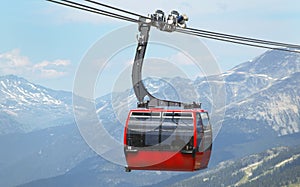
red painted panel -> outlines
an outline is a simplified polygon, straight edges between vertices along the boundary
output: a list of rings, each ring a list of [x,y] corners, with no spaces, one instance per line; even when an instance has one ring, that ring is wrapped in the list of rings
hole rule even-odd
[[[157,170],[180,171],[192,171],[207,167],[209,157],[207,153],[197,153],[194,158],[192,154],[186,154],[179,152],[169,152],[163,151],[165,152],[155,151],[146,151],[142,150],[144,151],[139,151],[135,153],[126,153],[126,158],[129,169],[134,170]]]

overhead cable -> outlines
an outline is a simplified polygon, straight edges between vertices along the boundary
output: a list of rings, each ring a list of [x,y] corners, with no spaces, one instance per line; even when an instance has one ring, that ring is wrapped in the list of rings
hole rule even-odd
[[[146,18],[149,18],[147,17],[133,12],[127,11],[126,10],[115,7],[105,4],[95,1],[91,0],[85,0],[85,1],[95,4],[108,8],[119,11],[125,13],[130,14],[134,16]]]
[[[300,45],[289,44],[285,43],[270,41],[247,37],[243,37],[234,35],[227,34],[192,28],[183,28],[177,27],[175,31],[180,33],[197,36],[205,38],[210,39],[226,42],[255,47],[284,51],[300,53]],[[117,11],[133,16],[137,16],[137,19],[108,11],[75,2],[68,0],[45,0],[47,1],[74,8],[106,16],[134,23],[145,23],[139,18],[143,18],[150,19],[148,17],[128,11],[109,5],[105,4],[92,0],[85,0],[85,1]],[[151,21],[145,24],[151,24],[153,27],[160,24],[153,24]]]
[[[193,33],[206,34],[212,36],[221,37],[229,39],[239,40],[242,41],[258,43],[262,44],[273,45],[284,47],[293,48],[299,48],[300,50],[300,45],[288,44],[286,43],[276,42],[265,40],[258,39],[246,37],[244,37],[232,35],[221,33],[214,32],[210,31],[197,29],[189,28],[187,28],[183,29],[189,31]]]
[[[85,5],[78,3],[66,0],[59,0],[61,1],[53,0],[45,0],[47,1],[58,4],[65,6],[71,7],[73,8],[82,10],[98,14],[114,18],[122,20],[136,23],[139,22],[138,20],[128,17],[113,13],[99,9]]]
[[[186,34],[191,35],[197,36],[209,39],[217,40],[220,41],[233,43],[243,45],[254,47],[269,49],[276,50],[291,52],[293,52],[300,53],[300,50],[297,50],[297,48],[282,48],[270,45],[264,45],[253,42],[249,42],[241,41],[237,40],[227,39],[223,37],[212,36],[204,34],[190,32],[183,29],[184,30],[176,30],[177,32]]]

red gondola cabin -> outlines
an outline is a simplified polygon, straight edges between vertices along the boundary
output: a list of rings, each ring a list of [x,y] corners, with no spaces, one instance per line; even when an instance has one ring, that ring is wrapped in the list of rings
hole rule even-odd
[[[211,126],[209,122],[209,117],[207,112],[201,109],[187,109],[169,110],[153,108],[151,109],[136,109],[130,111],[126,123],[124,135],[124,148],[127,164],[126,171],[137,170],[155,170],[178,171],[193,171],[203,169],[207,167],[210,158],[212,145],[212,133]]]

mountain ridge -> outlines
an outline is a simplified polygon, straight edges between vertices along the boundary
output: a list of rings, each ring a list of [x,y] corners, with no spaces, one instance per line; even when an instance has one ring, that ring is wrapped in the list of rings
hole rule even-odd
[[[6,120],[1,120],[2,124],[0,134],[6,132],[14,133],[14,127],[16,132],[24,132],[24,133],[45,128],[51,127],[54,125],[61,125],[71,123],[73,118],[72,103],[72,95],[70,92],[53,90],[30,82],[23,78],[12,75],[0,76],[0,110],[3,116],[5,115]],[[16,122],[17,125],[13,127],[5,129],[4,125],[10,126],[9,125],[8,121]]]

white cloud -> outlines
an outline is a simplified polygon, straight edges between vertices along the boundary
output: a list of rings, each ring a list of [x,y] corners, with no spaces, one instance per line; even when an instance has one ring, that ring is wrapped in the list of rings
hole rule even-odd
[[[0,58],[8,59],[11,61],[8,61],[8,62],[10,66],[19,67],[25,66],[29,64],[30,63],[28,58],[24,56],[20,56],[19,53],[21,52],[17,49],[12,50],[10,53],[5,53],[0,55]]]
[[[44,78],[55,78],[64,76],[66,74],[65,72],[61,72],[53,69],[40,69],[39,72],[40,72],[40,76]]]
[[[51,63],[57,66],[69,66],[70,65],[70,61],[69,60],[65,60],[57,59],[59,60],[55,60],[55,61]]]
[[[58,59],[59,60],[51,61],[44,61],[40,63],[38,63],[32,66],[33,71],[43,78],[56,78],[61,77],[67,74],[65,68],[70,65],[70,62],[71,61]]]
[[[22,56],[20,55],[20,51],[19,49],[15,49],[9,52],[0,54],[0,70],[1,74],[19,74],[23,72],[21,71],[28,71],[29,69],[30,62],[28,58],[26,56]]]
[[[14,50],[4,53],[0,54],[0,74],[4,75],[11,74],[18,75],[23,77],[35,79],[42,78],[50,79],[57,78],[67,75],[67,71],[70,65],[70,61],[68,60],[62,60],[60,59],[52,61],[41,61],[43,62],[33,64],[29,59],[28,57],[21,55],[20,50],[18,49],[12,49]]]

